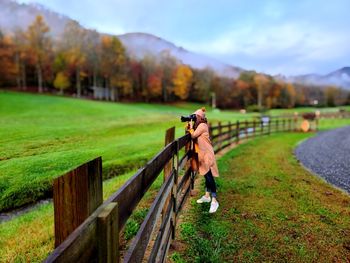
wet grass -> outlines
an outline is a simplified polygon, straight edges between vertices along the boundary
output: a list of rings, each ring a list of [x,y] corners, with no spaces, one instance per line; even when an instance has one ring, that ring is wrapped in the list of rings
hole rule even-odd
[[[120,175],[143,166],[150,158],[162,148],[165,130],[173,125],[177,127],[177,136],[183,135],[183,125],[179,120],[179,116],[189,114],[202,105],[195,104],[186,104],[164,105],[135,103],[131,104],[112,103],[80,100],[53,96],[24,94],[0,91],[0,210],[9,209],[33,202],[50,194],[52,179],[87,161],[99,156],[103,157],[103,171],[104,179]],[[227,112],[213,111],[209,110],[208,115],[211,120],[233,120],[246,118],[253,115],[243,115],[236,112]]]
[[[52,180],[79,165],[98,156],[103,156],[103,172],[104,178],[109,178],[129,172],[142,166],[157,152],[162,148],[165,129],[173,126],[177,127],[177,136],[183,135],[183,125],[179,121],[179,115],[187,115],[203,105],[186,103],[181,103],[170,105],[165,105],[138,103],[114,103],[80,100],[47,95],[27,94],[0,91],[0,211],[21,206],[51,195]],[[236,111],[226,111],[212,110],[207,106],[209,121],[232,121],[249,119],[257,114],[241,114]],[[289,110],[273,110],[269,112],[274,115],[284,112],[301,111],[310,111],[309,107]],[[338,124],[338,119],[333,121]]]
[[[249,142],[231,151],[219,160],[219,167],[222,175],[218,181],[218,188],[220,207],[215,215],[208,214],[209,204],[199,205],[195,203],[195,197],[191,202],[190,210],[185,212],[181,230],[180,241],[186,244],[186,249],[174,253],[171,257],[174,262],[318,262],[346,262],[350,257],[350,197],[303,169],[293,156],[293,148],[301,140],[307,138],[311,134],[279,134]]]
[[[118,189],[133,173],[162,148],[165,130],[173,125],[177,127],[176,137],[183,135],[183,124],[179,123],[179,116],[190,113],[203,105],[185,103],[170,105],[153,105],[136,103],[130,104],[121,104],[80,100],[50,96],[0,92],[0,210],[20,206],[37,200],[50,193],[52,179],[88,160],[101,155],[103,159],[103,174],[105,179],[112,178],[104,181],[104,195],[105,199]],[[53,204],[45,204],[8,222],[0,223],[0,261],[11,262],[32,261],[30,262],[42,261],[53,249]],[[145,199],[145,205],[141,205],[125,227],[125,239],[131,239],[138,229],[147,210],[147,202],[162,184],[158,179]],[[204,230],[211,234],[220,223],[221,239],[215,241],[213,255],[221,255],[227,248],[222,249],[223,244],[236,245],[227,239],[231,224],[223,224],[219,221],[215,221]],[[251,118],[255,114],[242,114],[232,111],[212,111],[208,109],[209,120],[233,121]],[[350,122],[345,120],[322,121],[323,128],[342,126]],[[329,223],[334,221],[328,214],[328,210],[321,210],[322,220]],[[242,191],[253,186],[249,183],[242,187]],[[251,155],[247,154],[245,158],[249,159]],[[272,114],[280,113],[272,110]],[[232,243],[224,243],[225,239]],[[284,214],[278,215],[283,218]]]
[[[42,205],[31,211],[6,222],[0,223],[0,262],[42,262],[54,248],[54,230],[53,205],[50,203]],[[136,234],[148,210],[148,206],[154,195],[160,187],[162,183],[162,175],[154,183],[146,194],[141,203],[127,222],[126,226],[122,235],[122,246],[125,246],[130,239]],[[105,201],[116,189],[120,188],[133,173],[131,172],[105,181],[103,184],[103,196]]]

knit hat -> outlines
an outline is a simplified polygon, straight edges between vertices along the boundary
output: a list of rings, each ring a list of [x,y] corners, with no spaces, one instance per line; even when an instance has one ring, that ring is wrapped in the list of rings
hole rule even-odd
[[[205,114],[206,110],[205,107],[202,107],[202,108],[195,111],[194,114],[198,115],[199,116],[203,119],[204,119],[206,118]]]

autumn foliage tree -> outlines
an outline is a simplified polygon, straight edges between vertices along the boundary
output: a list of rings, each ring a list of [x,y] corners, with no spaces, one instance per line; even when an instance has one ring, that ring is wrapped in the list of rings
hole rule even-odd
[[[111,95],[110,97],[113,102],[119,99],[118,91],[121,89],[125,92],[129,92],[131,88],[131,84],[127,78],[125,69],[127,60],[125,50],[122,44],[118,38],[107,36],[103,36],[101,43],[101,72],[105,80],[105,87],[111,91]]]
[[[77,22],[72,20],[68,22],[65,28],[63,35],[63,39],[62,48],[69,66],[75,73],[77,97],[80,97],[82,92],[81,89],[81,79],[84,75],[82,71],[84,64],[86,61],[86,54],[84,48],[86,32],[80,26]]]
[[[330,107],[332,107],[336,105],[336,100],[339,93],[338,89],[334,86],[328,86],[325,91],[326,105]]]
[[[63,94],[64,89],[68,88],[70,85],[69,79],[65,72],[58,72],[55,78],[54,83],[53,82],[54,87],[60,90],[60,94]]]
[[[100,44],[101,40],[100,36],[97,31],[93,30],[91,30],[86,32],[85,39],[85,44],[83,45],[85,56],[86,54],[86,69],[88,73],[92,79],[92,84],[93,88],[98,86],[98,76],[100,72],[100,65],[101,61],[100,56]]]
[[[14,81],[13,81],[17,73],[17,69],[15,64],[14,61],[15,56],[14,49],[13,40],[8,36],[3,35],[1,31],[0,32],[0,85],[9,85],[13,84]]]
[[[27,69],[28,59],[28,50],[29,46],[28,43],[28,39],[25,33],[20,29],[16,29],[13,36],[14,48],[15,55],[16,73],[16,79],[17,87],[20,89],[26,90],[27,84],[26,78],[27,72],[26,67]]]
[[[42,16],[37,16],[31,25],[24,32],[20,29],[0,35],[0,87],[16,87],[23,90],[36,88],[41,93],[45,83],[45,92],[59,92],[73,95],[117,101],[127,100],[138,101],[157,101],[170,102],[182,100],[216,104],[219,108],[244,108],[250,110],[260,110],[272,108],[289,108],[316,104],[320,106],[342,105],[349,102],[349,92],[336,87],[322,87],[297,83],[289,83],[284,80],[253,71],[242,71],[238,78],[232,78],[223,76],[218,72],[208,67],[200,69],[185,65],[173,55],[172,50],[166,49],[155,55],[147,54],[142,57],[131,54],[127,55],[126,49],[117,37],[101,34],[93,30],[85,29],[75,21],[69,21],[66,25],[63,34],[58,38],[50,38],[50,30]]]
[[[41,93],[43,90],[43,68],[45,64],[48,52],[50,52],[51,46],[51,40],[48,34],[49,32],[49,28],[45,22],[42,16],[38,15],[35,20],[29,27],[27,32],[27,36],[29,44],[30,57],[32,61],[36,68],[38,84],[38,91]]]
[[[160,61],[159,66],[162,70],[162,101],[165,102],[169,101],[172,97],[173,87],[173,81],[172,83],[173,74],[175,70],[179,63],[178,63],[177,59],[170,54],[169,50],[165,50],[161,52],[160,57]]]
[[[190,99],[194,101],[205,102],[209,102],[212,90],[212,86],[211,85],[212,81],[215,76],[215,72],[211,69],[210,68],[206,68],[202,70],[193,70],[193,87],[190,93]]]
[[[147,81],[147,86],[148,94],[150,98],[159,98],[162,94],[162,76],[161,71],[160,71],[150,74]]]
[[[263,106],[263,101],[264,87],[265,89],[267,85],[269,80],[268,79],[265,75],[261,74],[256,74],[254,77],[254,83],[257,90],[257,103],[259,108],[261,109]]]
[[[191,69],[189,66],[185,65],[179,65],[175,70],[173,79],[174,93],[175,95],[182,100],[184,100],[188,98],[190,87],[192,83],[192,78],[193,74]]]
[[[238,98],[239,96],[241,101],[240,106],[241,108],[245,108],[249,105],[253,98],[252,94],[251,94],[249,82],[243,79],[239,79],[235,82],[236,90],[237,88]]]

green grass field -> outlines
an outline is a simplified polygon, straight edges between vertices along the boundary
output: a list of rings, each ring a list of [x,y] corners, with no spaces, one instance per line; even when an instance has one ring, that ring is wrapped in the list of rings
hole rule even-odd
[[[128,104],[121,104],[79,100],[52,96],[24,94],[0,91],[0,209],[15,207],[37,200],[44,196],[51,187],[52,179],[81,164],[97,156],[103,156],[103,171],[105,178],[112,178],[104,181],[104,199],[120,187],[133,173],[137,168],[141,166],[163,147],[165,130],[172,126],[177,126],[176,136],[183,135],[183,125],[179,121],[179,116],[190,113],[203,105],[185,103],[172,105],[142,104],[138,103]],[[42,261],[53,248],[53,209],[52,204],[45,204],[32,211],[7,222],[0,223],[0,259],[6,262],[17,261]],[[212,121],[232,121],[249,119],[257,114],[241,114],[236,111],[211,111],[208,107],[208,118]],[[321,129],[329,129],[350,124],[350,120],[334,120],[321,120]],[[132,236],[136,231],[142,217],[136,215],[130,222],[126,235]],[[296,111],[292,109],[283,111],[279,110],[270,111],[272,115]],[[311,110],[306,108],[296,109],[300,112]],[[153,187],[157,189],[161,182],[157,182]],[[220,169],[226,169],[224,164],[220,163]],[[247,154],[244,158],[249,159],[251,155]],[[145,214],[143,209],[139,214]]]
[[[219,165],[221,176],[218,181],[218,198],[220,205],[218,212],[212,215],[208,213],[209,204],[199,205],[194,201],[203,194],[204,188],[203,181],[199,190],[199,195],[191,199],[190,209],[184,211],[177,240],[182,244],[177,251],[173,251],[171,257],[174,262],[347,262],[350,257],[350,196],[334,188],[302,168],[293,156],[293,150],[296,144],[302,140],[308,138],[311,134],[291,134],[285,133],[257,139],[240,146],[227,154],[219,160]]]
[[[177,126],[177,136],[183,135],[183,125],[179,121],[179,116],[191,113],[202,105],[184,103],[172,105],[142,104],[140,103],[122,104],[80,100],[69,98],[32,94],[25,94],[0,91],[0,210],[9,209],[33,202],[47,195],[51,188],[52,179],[85,162],[99,156],[103,157],[103,173],[105,178],[116,176],[139,168],[157,152],[161,149],[165,130],[172,126]],[[243,114],[231,111],[212,111],[208,108],[208,117],[210,121],[233,121],[251,118],[257,114]],[[295,109],[282,111],[278,110],[270,111],[274,115],[295,111]],[[301,108],[296,111],[310,111],[312,108]]]
[[[165,130],[172,126],[177,126],[177,136],[183,135],[183,125],[179,120],[179,116],[191,113],[202,105],[188,104],[177,104],[172,106],[151,104],[121,104],[81,100],[51,96],[0,92],[0,207],[0,211],[32,202],[46,195],[52,184],[52,179],[85,162],[99,156],[103,157],[103,172],[105,179],[137,169],[141,166],[163,147]],[[231,120],[242,119],[252,115],[243,115],[236,112],[209,112],[208,115],[211,120]]]

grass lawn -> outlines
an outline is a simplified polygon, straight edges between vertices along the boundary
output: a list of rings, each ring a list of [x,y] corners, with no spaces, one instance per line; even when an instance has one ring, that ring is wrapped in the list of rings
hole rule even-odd
[[[34,201],[44,196],[51,188],[52,179],[77,166],[97,156],[103,156],[103,173],[106,178],[112,177],[104,182],[104,199],[115,191],[141,166],[163,147],[164,131],[171,126],[177,126],[176,136],[183,135],[183,125],[179,121],[179,116],[190,113],[203,105],[185,103],[172,105],[163,105],[135,103],[131,104],[122,104],[79,100],[68,98],[40,95],[34,95],[0,91],[0,210],[18,206]],[[32,211],[7,222],[0,223],[0,261],[42,261],[53,248],[53,209],[52,204],[45,204]],[[212,111],[208,108],[208,118],[212,121],[232,121],[249,119],[257,114],[242,114],[232,111]],[[129,222],[126,229],[126,240],[134,235],[146,211],[142,207]],[[350,120],[322,120],[320,129],[327,129],[350,124]],[[153,187],[154,191],[159,188],[161,182],[158,180]],[[281,114],[281,110],[272,110],[270,114],[275,115]],[[298,109],[298,111],[309,111],[309,109]],[[251,157],[245,156],[247,160]]]
[[[42,262],[54,248],[54,213],[52,203],[41,205],[39,207],[12,220],[0,223],[0,262]],[[127,222],[124,232],[124,242],[130,240],[137,232],[148,210],[145,204],[149,203],[152,197],[160,187],[162,183],[162,177],[159,177],[151,187],[132,216]],[[132,176],[132,172],[103,181],[103,195],[105,201],[108,197],[124,184],[127,179]]]
[[[103,172],[105,179],[126,173],[140,167],[162,148],[165,130],[173,125],[177,127],[177,136],[183,135],[183,125],[179,120],[179,116],[188,114],[203,105],[185,103],[172,105],[146,104],[142,103],[122,104],[80,100],[69,98],[32,94],[26,94],[0,91],[0,211],[16,207],[33,202],[49,194],[52,183],[52,179],[85,162],[99,156],[103,157]],[[257,114],[241,114],[236,111],[212,111],[208,107],[208,117],[210,121],[232,121],[248,119]],[[272,110],[271,115],[281,114],[283,110]],[[309,111],[313,108],[301,108],[296,111]],[[292,109],[283,112],[291,112],[296,110]]]
[[[51,188],[52,179],[81,164],[98,156],[103,156],[103,171],[105,178],[123,174],[140,167],[163,147],[165,129],[173,126],[177,127],[177,136],[183,135],[183,125],[179,120],[180,115],[185,115],[191,113],[201,105],[193,104],[160,105],[152,104],[122,104],[80,100],[53,96],[24,94],[0,91],[0,211],[32,202],[46,195]],[[253,115],[251,114],[242,115],[236,112],[217,112],[208,112],[209,120],[229,120],[244,119]]]
[[[293,150],[297,143],[304,139],[308,138],[311,134],[284,133],[260,138],[246,143],[231,151],[219,160],[219,165],[221,176],[217,182],[220,206],[218,212],[212,215],[208,213],[209,204],[199,205],[195,203],[196,197],[191,199],[190,209],[184,212],[180,229],[180,234],[177,238],[183,244],[178,251],[174,251],[171,257],[174,262],[315,262],[346,262],[350,257],[350,196],[334,188],[301,167],[293,155]],[[199,196],[203,193],[203,187],[199,187],[200,191]]]

